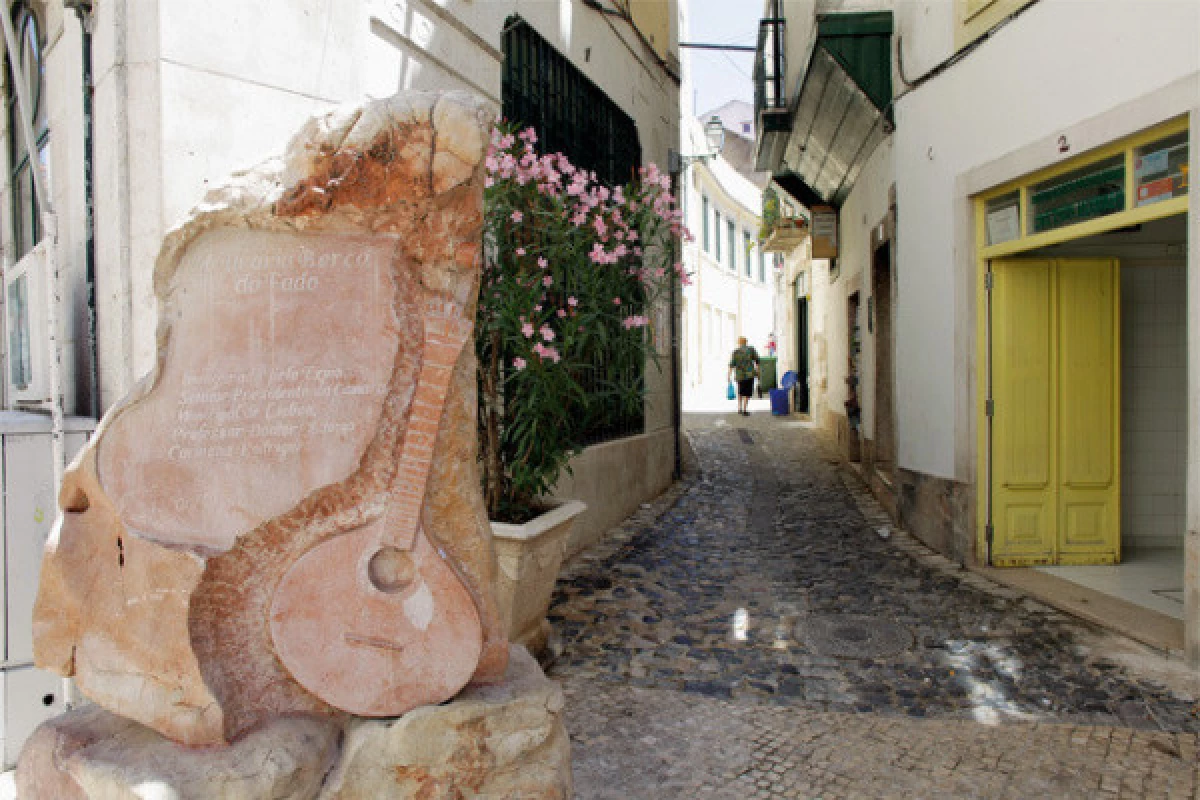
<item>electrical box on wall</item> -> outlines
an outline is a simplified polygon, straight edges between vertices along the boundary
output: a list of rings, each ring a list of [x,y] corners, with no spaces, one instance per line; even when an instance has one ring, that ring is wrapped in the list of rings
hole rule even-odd
[[[48,308],[49,274],[48,241],[44,240],[7,271],[4,278],[5,330],[8,357],[6,367],[7,398],[9,405],[41,405],[51,401],[50,382]]]

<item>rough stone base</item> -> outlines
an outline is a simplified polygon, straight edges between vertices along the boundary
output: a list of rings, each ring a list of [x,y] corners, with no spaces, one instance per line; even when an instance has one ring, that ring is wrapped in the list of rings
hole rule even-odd
[[[900,468],[896,472],[897,505],[899,524],[930,548],[960,563],[976,563],[970,497],[972,487],[966,484]]]
[[[149,729],[93,706],[73,711],[44,723],[27,742],[17,766],[17,787],[20,800],[91,800],[146,797],[146,787],[154,787],[154,796],[179,800],[256,800],[267,797],[294,800],[364,800],[378,798],[520,798],[524,800],[565,800],[571,796],[570,748],[562,720],[563,696],[560,686],[548,680],[531,656],[523,648],[513,647],[504,683],[467,689],[447,705],[418,708],[400,718],[383,720],[355,719],[344,725],[326,718],[296,716],[279,718],[223,748],[189,748],[177,745]]]

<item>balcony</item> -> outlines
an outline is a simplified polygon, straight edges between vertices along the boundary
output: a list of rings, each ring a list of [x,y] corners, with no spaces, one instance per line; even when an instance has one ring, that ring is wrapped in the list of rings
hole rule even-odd
[[[793,92],[786,86],[785,21],[779,14],[761,21],[755,76],[759,132],[756,146],[756,168],[773,174],[775,182],[803,205],[840,207],[852,189],[864,164],[891,129],[891,62],[892,14],[886,11],[816,14],[814,21],[815,37],[809,59],[800,73]],[[805,20],[793,20],[803,28]]]
[[[802,206],[784,192],[773,186],[769,186],[763,193],[762,228],[760,232],[763,252],[778,253],[786,253],[803,244],[809,235],[810,224]]]

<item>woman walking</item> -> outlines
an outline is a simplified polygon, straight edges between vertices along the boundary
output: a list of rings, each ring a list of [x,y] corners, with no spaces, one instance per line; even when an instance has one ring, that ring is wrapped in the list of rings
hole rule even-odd
[[[736,376],[737,386],[738,413],[749,417],[748,403],[753,391],[755,378],[758,373],[758,366],[759,358],[755,349],[747,343],[747,339],[743,336],[738,338],[738,346],[731,355],[728,380],[733,380]]]

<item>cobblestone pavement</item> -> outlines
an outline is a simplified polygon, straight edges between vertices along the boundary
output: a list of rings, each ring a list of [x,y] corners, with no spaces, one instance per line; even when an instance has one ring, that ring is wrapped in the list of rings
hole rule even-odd
[[[876,504],[829,459],[816,435],[785,419],[707,415],[688,418],[688,436],[698,463],[691,476],[569,567],[560,582],[550,617],[564,646],[550,672],[567,690],[579,798],[919,797],[1193,797],[1197,786],[1196,734],[1200,724],[1186,680],[1163,680],[1173,669],[1142,671],[1094,644],[1104,638],[1086,625],[950,564],[901,532],[876,533],[886,522]]]

